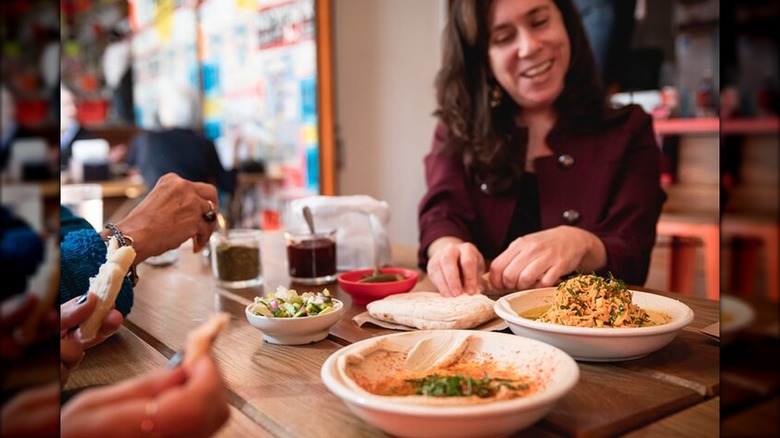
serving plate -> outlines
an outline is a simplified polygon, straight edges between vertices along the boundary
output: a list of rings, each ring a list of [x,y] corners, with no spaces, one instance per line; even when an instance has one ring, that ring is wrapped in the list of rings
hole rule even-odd
[[[733,341],[737,334],[751,323],[755,318],[755,311],[748,303],[741,299],[730,295],[723,294],[720,298],[721,315],[720,332],[720,341],[721,345],[725,345]]]
[[[528,338],[501,333],[460,330],[423,330],[380,336],[364,340],[343,348],[332,354],[322,366],[321,377],[327,388],[341,399],[354,414],[375,427],[391,435],[400,437],[463,438],[508,436],[531,425],[546,415],[576,384],[579,378],[579,367],[571,357],[556,347]],[[369,357],[379,345],[396,354],[372,355],[365,376],[378,381],[396,373],[399,361],[404,362],[417,345],[445,343],[450,339],[468,336],[468,345],[464,351],[496,362],[538,381],[541,387],[531,394],[518,398],[477,403],[458,404],[422,403],[418,397],[380,396],[360,389],[345,371],[347,364],[353,363],[355,357]]]
[[[575,327],[538,321],[520,316],[527,311],[552,304],[556,287],[549,287],[516,292],[499,298],[494,307],[495,312],[506,321],[513,333],[542,341],[558,347],[579,361],[590,361],[603,362],[631,360],[643,357],[664,347],[672,341],[682,329],[693,321],[694,314],[690,307],[677,300],[655,294],[632,290],[633,302],[644,309],[663,313],[671,317],[670,321],[664,324],[645,327],[608,328]]]

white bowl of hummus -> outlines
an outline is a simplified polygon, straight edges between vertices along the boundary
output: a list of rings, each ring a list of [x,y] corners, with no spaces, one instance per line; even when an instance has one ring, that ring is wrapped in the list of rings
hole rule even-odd
[[[333,353],[321,368],[321,377],[327,388],[341,399],[355,415],[380,430],[397,437],[490,437],[510,435],[530,426],[545,416],[576,384],[579,378],[579,367],[571,357],[556,347],[531,339],[502,333],[466,330],[422,330],[381,336],[358,342]]]

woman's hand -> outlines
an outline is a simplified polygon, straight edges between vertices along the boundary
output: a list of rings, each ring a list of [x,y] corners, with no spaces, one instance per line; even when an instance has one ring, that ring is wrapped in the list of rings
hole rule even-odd
[[[0,436],[5,437],[58,437],[60,432],[60,387],[55,381],[50,384],[23,391],[5,403],[2,408],[2,417],[0,421]]]
[[[104,437],[108,432],[124,436],[140,436],[144,434],[158,436],[209,437],[227,421],[230,413],[225,388],[218,369],[212,358],[208,354],[195,362],[188,368],[180,367],[152,372],[111,386],[88,390],[75,397],[63,407],[61,417],[62,437]]]
[[[102,342],[116,331],[121,325],[123,318],[119,311],[112,309],[105,318],[101,327],[94,338],[86,342],[81,339],[79,330],[73,330],[88,318],[94,310],[98,300],[97,296],[92,293],[87,293],[84,298],[77,297],[61,305],[60,336],[61,342],[60,349],[61,368],[60,373],[61,385],[65,385],[69,377],[70,371],[78,365],[84,355],[84,350]]]
[[[476,246],[469,242],[464,242],[454,238],[444,237],[433,242],[429,248],[430,257],[426,268],[428,276],[441,295],[451,297],[463,294],[474,294],[484,292],[484,285],[482,281],[482,275],[485,270],[485,259]]]
[[[177,248],[189,238],[193,238],[193,248],[196,253],[206,246],[217,222],[208,222],[202,217],[213,209],[218,210],[218,199],[216,187],[210,184],[187,181],[171,172],[161,177],[155,186],[146,196],[142,202],[129,212],[127,216],[116,224],[118,229],[124,234],[133,238],[137,264],[149,257],[159,255],[169,250]]]
[[[513,241],[508,248],[492,261],[489,272],[489,285],[498,290],[521,290],[533,288],[553,286],[563,276],[575,271],[586,272],[598,270],[606,264],[606,250],[600,239],[591,233],[579,228],[568,226],[560,226],[554,228],[526,235]]]
[[[59,316],[54,308],[47,311],[38,321],[38,327],[29,339],[25,339],[21,331],[21,327],[32,315],[39,302],[39,298],[30,292],[13,296],[4,300],[0,309],[0,356],[4,361],[17,359],[22,357],[27,346],[43,340],[52,338],[56,335]]]

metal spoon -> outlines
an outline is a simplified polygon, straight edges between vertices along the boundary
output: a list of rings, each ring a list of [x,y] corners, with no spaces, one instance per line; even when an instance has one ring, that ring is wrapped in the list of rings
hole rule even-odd
[[[304,206],[303,209],[303,214],[311,234],[316,234],[315,231],[313,216],[309,206]]]
[[[221,236],[226,240],[228,236],[228,229],[226,220],[222,214],[222,213],[215,209],[216,214],[217,228],[219,228],[219,232]],[[203,249],[201,253],[204,258],[210,257],[211,249],[210,245],[206,245]]]
[[[227,237],[228,231],[226,220],[222,214],[221,212],[217,211],[216,215],[217,221],[218,226],[223,237]]]

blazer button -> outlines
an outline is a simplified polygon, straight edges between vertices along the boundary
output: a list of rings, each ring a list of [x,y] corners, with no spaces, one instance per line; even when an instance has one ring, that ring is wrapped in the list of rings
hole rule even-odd
[[[572,209],[569,209],[564,212],[562,216],[565,221],[570,224],[574,224],[578,221],[580,217],[580,213],[576,210]]]
[[[558,162],[561,167],[565,169],[571,168],[574,165],[575,161],[573,157],[571,155],[567,154],[563,154],[558,157]]]

